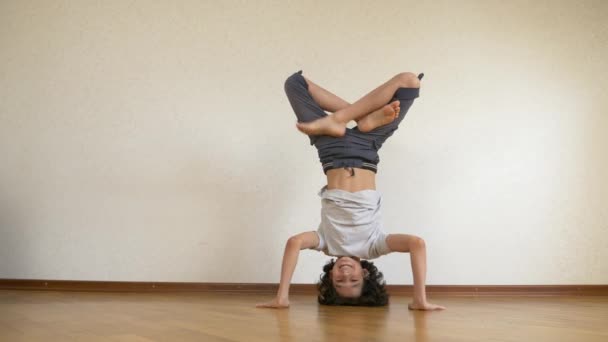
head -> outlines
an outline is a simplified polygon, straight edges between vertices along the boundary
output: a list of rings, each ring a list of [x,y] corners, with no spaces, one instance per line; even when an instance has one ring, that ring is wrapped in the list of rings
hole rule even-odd
[[[382,274],[371,262],[350,257],[340,257],[336,260],[332,259],[323,268],[323,273],[318,284],[319,293],[318,300],[320,304],[331,305],[381,306],[388,304],[388,296]]]

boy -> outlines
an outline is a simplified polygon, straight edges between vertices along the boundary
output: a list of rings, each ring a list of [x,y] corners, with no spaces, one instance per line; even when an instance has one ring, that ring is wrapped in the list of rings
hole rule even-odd
[[[288,238],[284,252],[279,289],[276,297],[272,301],[256,305],[263,308],[285,308],[289,306],[288,294],[291,278],[296,266],[300,250],[314,249],[339,258],[324,266],[324,273],[319,284],[319,303],[330,305],[361,305],[374,306],[387,304],[388,300],[382,275],[372,263],[362,259],[373,259],[392,252],[406,252],[411,254],[411,264],[414,277],[414,299],[408,306],[411,310],[437,310],[446,308],[427,302],[425,290],[426,264],[426,249],[424,240],[416,236],[403,234],[385,234],[382,230],[380,211],[382,196],[375,188],[375,176],[379,160],[378,151],[387,138],[392,135],[419,94],[420,82],[424,74],[400,73],[352,104],[327,91],[303,76],[300,70],[285,81],[285,90],[290,103],[298,119],[297,128],[309,136],[311,145],[315,145],[328,183],[318,194],[322,199],[321,223],[317,231],[304,232]],[[347,129],[346,124],[351,120],[357,121],[357,127]],[[329,116],[325,111],[334,113]]]

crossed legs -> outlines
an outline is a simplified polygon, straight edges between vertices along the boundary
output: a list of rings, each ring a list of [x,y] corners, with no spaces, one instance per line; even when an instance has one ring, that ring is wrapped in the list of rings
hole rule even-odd
[[[305,79],[308,84],[308,89],[312,97],[323,109],[333,113],[333,114],[311,122],[297,124],[298,129],[307,135],[319,135],[344,136],[347,122],[352,120],[356,121],[360,131],[367,132],[393,121],[400,111],[399,100],[387,104],[399,88],[420,88],[420,81],[416,75],[407,71],[396,75],[388,81],[373,90],[357,101],[351,104],[306,78]]]

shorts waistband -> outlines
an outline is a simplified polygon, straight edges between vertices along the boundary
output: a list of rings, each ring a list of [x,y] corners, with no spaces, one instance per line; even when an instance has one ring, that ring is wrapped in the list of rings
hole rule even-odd
[[[325,174],[329,169],[344,168],[357,168],[366,169],[377,173],[377,165],[372,163],[366,162],[362,160],[358,159],[341,159],[339,160],[335,160],[322,164],[323,170]]]

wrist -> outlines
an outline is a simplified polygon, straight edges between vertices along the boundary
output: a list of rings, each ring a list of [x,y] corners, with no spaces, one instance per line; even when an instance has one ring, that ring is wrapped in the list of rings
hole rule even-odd
[[[419,304],[423,304],[427,303],[427,299],[424,297],[421,298],[419,297],[414,296],[413,298],[413,302]]]
[[[275,299],[277,304],[281,306],[289,306],[289,299],[286,297],[278,297]]]
[[[277,293],[277,298],[288,298],[289,294],[289,285],[279,285],[279,287]]]

